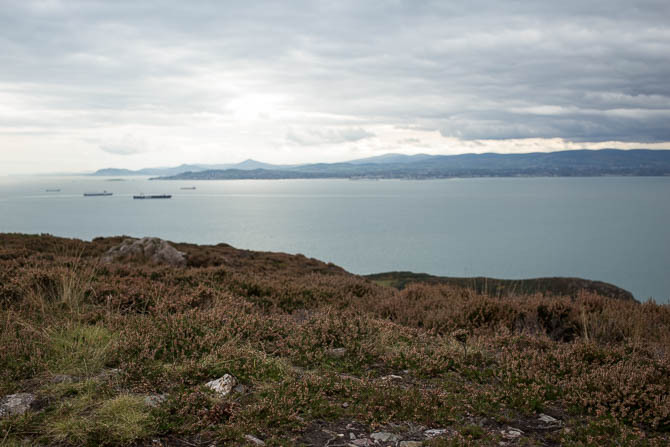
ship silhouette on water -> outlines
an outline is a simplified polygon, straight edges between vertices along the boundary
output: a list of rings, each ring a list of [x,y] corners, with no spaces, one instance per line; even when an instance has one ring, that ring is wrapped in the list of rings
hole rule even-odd
[[[141,194],[139,195],[135,195],[134,194],[133,199],[169,199],[173,196],[166,194],[161,194],[149,195]]]

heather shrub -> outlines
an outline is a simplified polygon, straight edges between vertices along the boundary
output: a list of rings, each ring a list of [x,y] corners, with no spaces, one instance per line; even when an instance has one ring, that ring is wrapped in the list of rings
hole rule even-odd
[[[0,235],[0,395],[36,390],[40,410],[20,418],[0,419],[0,438],[11,444],[22,439],[59,445],[144,444],[153,436],[196,443],[241,443],[245,433],[262,433],[268,445],[299,444],[299,434],[317,424],[356,421],[381,430],[386,423],[455,428],[452,438],[432,441],[436,445],[496,444],[499,439],[480,432],[478,418],[484,417],[497,429],[519,421],[534,421],[539,413],[555,409],[565,423],[580,430],[542,435],[543,444],[591,445],[636,443],[645,435],[651,445],[667,439],[669,423],[670,357],[670,306],[615,300],[584,291],[570,296],[529,295],[509,293],[492,296],[452,285],[411,283],[401,291],[347,273],[337,267],[303,257],[238,250],[226,245],[207,247],[178,244],[189,256],[189,267],[177,269],[148,265],[98,264],[99,256],[123,238],[102,238],[89,243],[43,236]],[[243,388],[224,398],[217,397],[203,385],[225,374],[233,374]],[[155,409],[144,406],[145,394],[165,394],[166,400]]]

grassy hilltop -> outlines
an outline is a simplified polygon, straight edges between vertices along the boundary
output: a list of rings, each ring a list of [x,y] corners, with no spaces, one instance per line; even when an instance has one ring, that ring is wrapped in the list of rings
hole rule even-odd
[[[145,258],[103,264],[100,257],[124,238],[102,238],[89,242],[45,236],[0,235],[0,397],[26,392],[35,397],[26,413],[0,416],[0,445],[129,445],[168,446],[255,445],[401,446],[512,445],[667,445],[670,441],[670,307],[603,297],[590,290],[560,296],[521,290],[496,296],[455,283],[407,281],[400,290],[303,256],[238,250],[227,245],[207,246],[172,244],[186,255],[186,266],[153,265]],[[227,374],[235,377],[238,386],[222,398],[204,384]]]

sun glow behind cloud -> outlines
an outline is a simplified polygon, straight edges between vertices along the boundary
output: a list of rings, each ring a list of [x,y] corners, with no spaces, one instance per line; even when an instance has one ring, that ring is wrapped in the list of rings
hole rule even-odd
[[[269,2],[254,5],[203,1],[196,4],[165,1],[160,6],[133,2],[45,2],[28,0],[4,5],[0,17],[0,174],[54,171],[79,171],[111,166],[134,168],[185,163],[228,163],[253,158],[276,163],[329,162],[393,152],[415,153],[510,152],[548,151],[579,148],[668,148],[670,137],[670,61],[670,5],[664,1],[646,0],[635,5],[617,0],[599,6],[570,0],[556,4],[521,1],[508,6],[496,1],[433,3],[402,1],[381,7],[373,2],[296,2],[290,7]]]

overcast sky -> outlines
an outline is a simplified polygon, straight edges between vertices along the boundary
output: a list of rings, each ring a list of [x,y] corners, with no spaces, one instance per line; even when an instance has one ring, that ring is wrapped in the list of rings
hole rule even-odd
[[[0,0],[0,174],[58,171],[84,171],[107,167],[135,168],[193,163],[229,163],[251,158],[278,163],[338,161],[392,152],[448,154],[468,152],[523,152],[583,148],[670,148],[670,0],[528,0],[406,1],[340,0],[318,1],[64,1]]]

